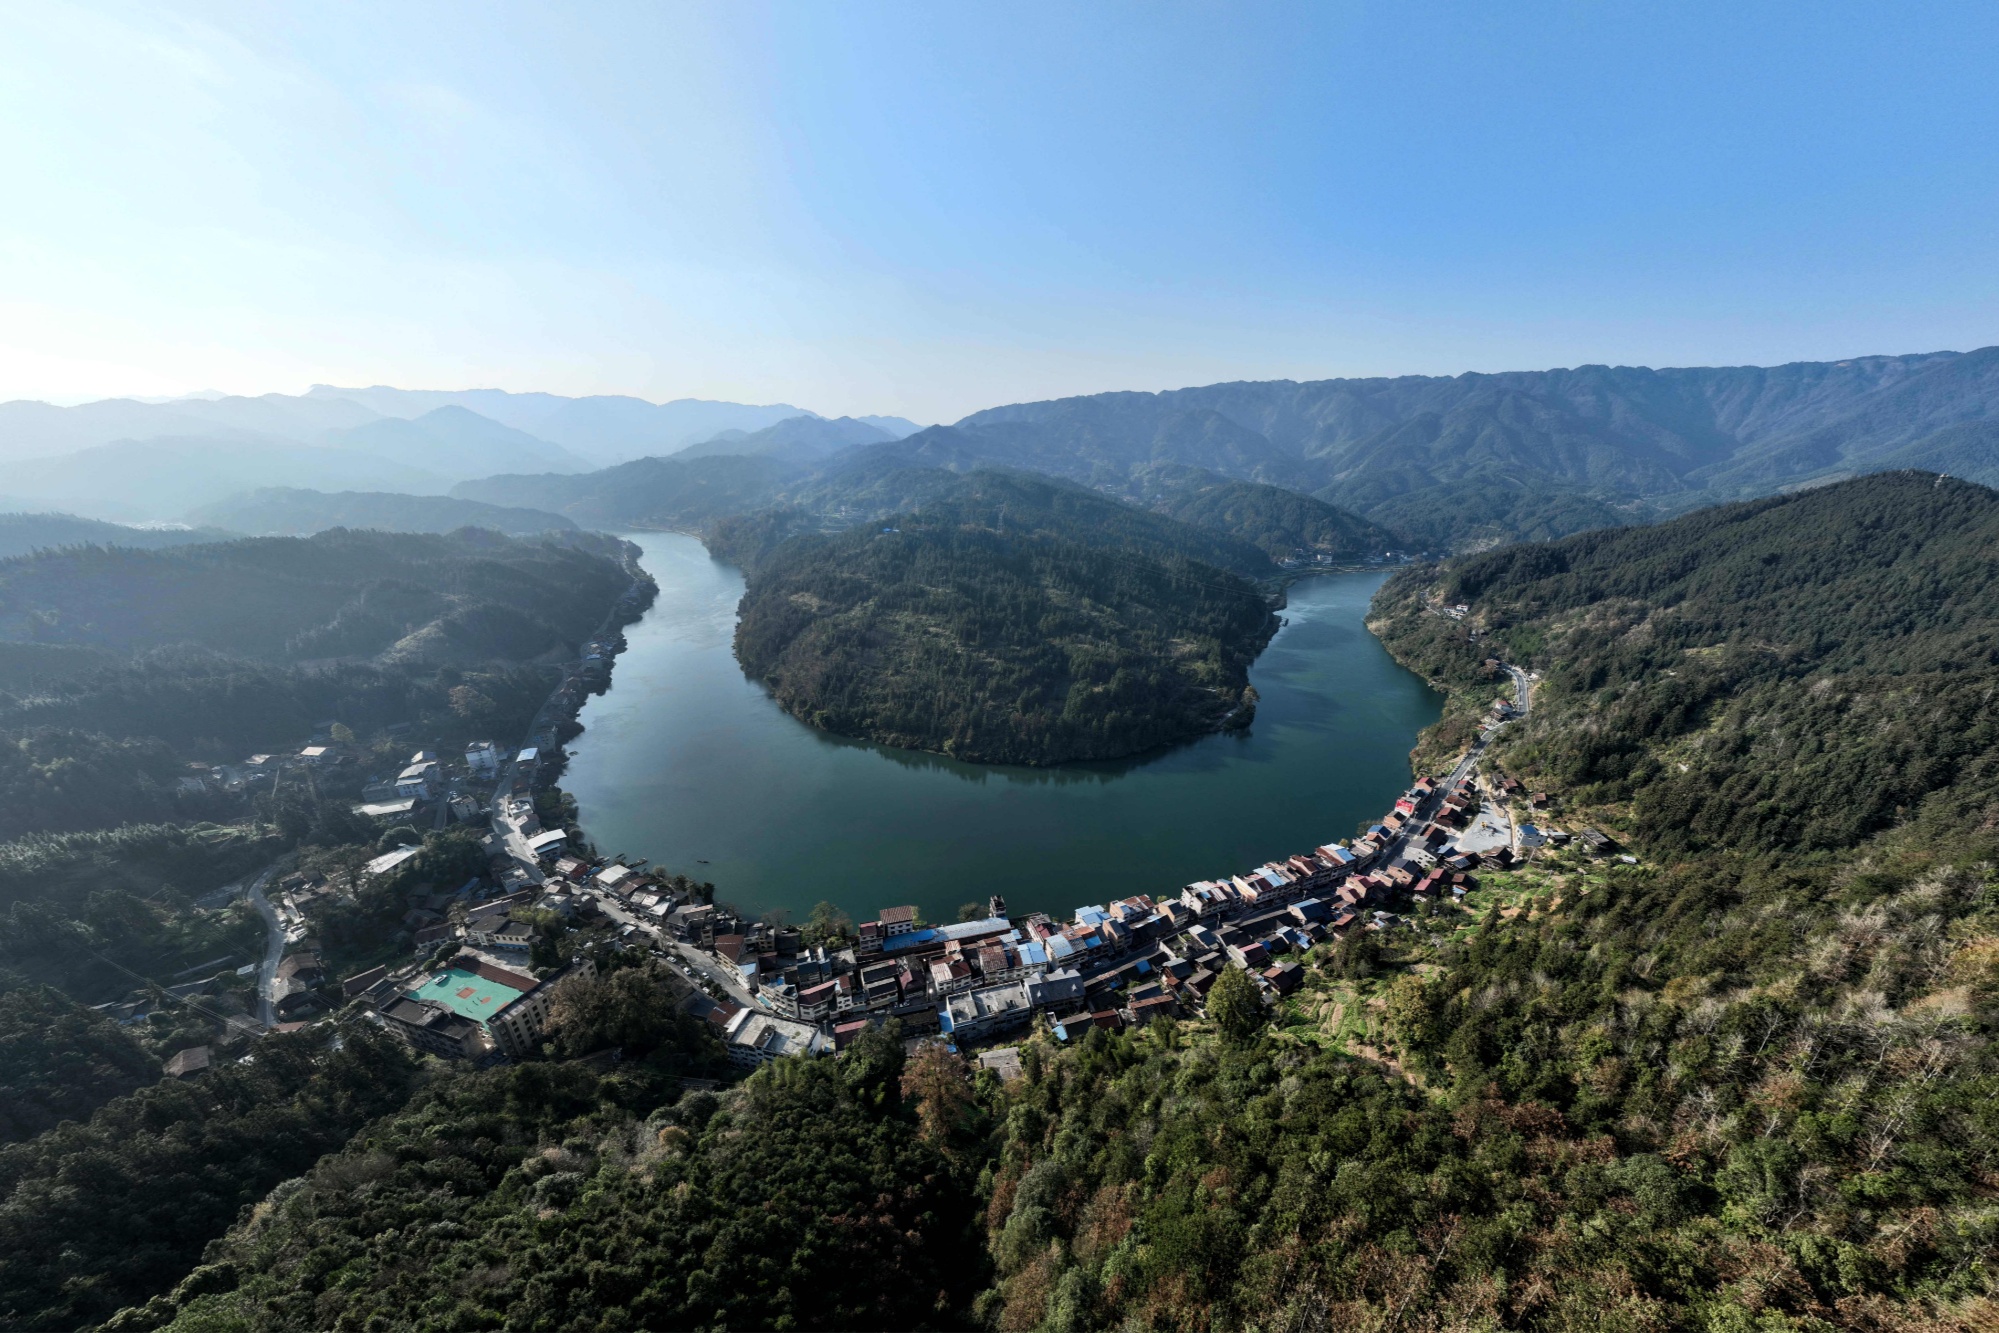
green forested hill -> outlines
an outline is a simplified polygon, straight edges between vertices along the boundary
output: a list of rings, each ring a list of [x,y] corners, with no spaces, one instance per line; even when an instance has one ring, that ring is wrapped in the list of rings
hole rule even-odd
[[[1353,561],[1408,546],[1407,538],[1318,498],[1280,487],[1233,480],[1203,469],[1164,464],[1137,473],[1128,490],[1136,502],[1185,523],[1221,532],[1259,547],[1276,560],[1298,555]]]
[[[1588,533],[1553,544],[1509,548],[1453,564],[1432,589],[1423,573],[1404,574],[1381,594],[1390,644],[1435,676],[1461,675],[1500,649],[1550,672],[1543,694],[1551,701],[1517,741],[1518,763],[1598,803],[1631,805],[1633,819],[1653,841],[1683,848],[1809,849],[1850,846],[1937,801],[1968,818],[1999,791],[1999,492],[1929,474],[1886,474],[1786,497],[1705,511],[1665,525]],[[1474,645],[1459,624],[1421,613],[1424,597],[1470,603],[1484,637]]]
[[[58,513],[0,513],[0,559],[30,554],[34,551],[81,545],[120,546],[148,549],[230,540],[237,534],[217,528],[141,528]]]
[[[187,760],[238,761],[253,751],[294,746],[329,717],[363,736],[393,723],[419,722],[459,739],[494,728],[521,728],[554,683],[550,667],[598,626],[630,582],[611,539],[571,533],[565,542],[516,542],[486,531],[434,536],[336,530],[308,539],[271,538],[153,551],[84,547],[0,561],[0,748],[0,840],[33,831],[67,831],[219,814],[213,800],[175,790]]]
[[[1780,1327],[1969,1328],[1991,1318],[1992,1256],[1999,1237],[1999,1046],[1999,731],[1999,493],[1929,475],[1889,474],[1668,522],[1500,551],[1398,576],[1377,600],[1378,630],[1398,655],[1475,700],[1492,696],[1492,656],[1542,669],[1532,714],[1499,740],[1496,765],[1552,792],[1568,822],[1597,821],[1639,852],[1638,867],[1542,874],[1538,912],[1510,923],[1491,918],[1390,999],[1389,1024],[1405,1066],[1502,1115],[1555,1114],[1574,1148],[1595,1144],[1596,1182],[1571,1169],[1533,1214],[1554,1222],[1641,1168],[1657,1179],[1635,1195],[1642,1231],[1613,1222],[1594,1245],[1556,1246],[1577,1266],[1550,1290],[1589,1291],[1634,1326],[1719,1299]]]
[[[1247,668],[1275,625],[1257,588],[1223,569],[1188,558],[1185,548],[1267,565],[1259,552],[1085,492],[1014,476],[981,474],[918,514],[832,536],[810,533],[785,540],[754,561],[737,634],[738,658],[787,710],[827,730],[989,762],[1042,764],[1136,753],[1249,719]],[[741,549],[752,531],[763,545],[773,534],[760,522],[718,532],[717,550]]]
[[[374,655],[433,621],[490,607],[531,617],[544,624],[545,647],[589,633],[601,617],[604,592],[614,599],[627,583],[606,540],[576,534],[561,542],[517,542],[476,529],[447,536],[337,530],[306,538],[259,538],[157,551],[99,547],[45,552],[0,563],[0,638],[17,642],[84,645],[128,653],[167,645],[196,644],[219,651],[269,658]]]
[[[281,1182],[304,1173],[324,1154],[336,1151],[371,1120],[399,1108],[417,1083],[417,1067],[407,1048],[369,1023],[267,1036],[250,1063],[224,1063],[195,1079],[158,1081],[110,1102],[88,1117],[0,1150],[0,1327],[14,1331],[92,1327],[120,1309],[172,1288],[199,1262],[204,1244]]]
[[[701,1091],[672,1100],[631,1077],[600,1078],[575,1065],[532,1065],[459,1078],[373,1128],[284,1190],[264,1221],[232,1232],[197,1285],[118,1327],[146,1328],[175,1315],[174,1329],[233,1327],[304,1331],[331,1328],[958,1328],[982,1277],[970,1163],[919,1133],[901,1098],[902,1052],[878,1035],[841,1063],[789,1061],[722,1099]]]
[[[551,510],[586,525],[615,530],[630,528],[693,528],[770,502],[779,484],[796,473],[796,467],[771,458],[718,455],[692,458],[642,458],[586,474],[503,475],[457,484],[451,495],[495,505]]]
[[[31,986],[0,993],[0,1145],[24,1139],[52,1129],[63,1120],[87,1118],[100,1104],[157,1080],[158,1063],[116,1024],[48,987]]]
[[[404,532],[447,533],[462,527],[482,527],[512,535],[531,536],[550,531],[572,530],[577,526],[571,519],[541,510],[503,507],[454,497],[373,492],[327,492],[275,486],[240,494],[197,509],[189,517],[237,532],[264,535],[307,535],[338,527]]]

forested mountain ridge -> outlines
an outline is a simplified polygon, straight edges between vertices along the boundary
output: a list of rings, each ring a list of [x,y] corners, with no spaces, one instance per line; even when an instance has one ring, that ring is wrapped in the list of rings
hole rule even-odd
[[[1401,1063],[1498,1115],[1551,1114],[1555,1139],[1600,1145],[1598,1188],[1642,1168],[1658,1181],[1633,1192],[1644,1226],[1596,1248],[1524,1234],[1530,1252],[1570,1261],[1552,1290],[1596,1298],[1631,1324],[1745,1303],[1779,1327],[1970,1328],[1992,1318],[1999,1077],[1999,738],[1990,701],[1999,695],[1999,493],[1930,475],[1890,474],[1700,513],[1652,528],[1597,532],[1404,572],[1382,590],[1375,625],[1393,652],[1475,706],[1495,693],[1493,657],[1542,669],[1531,716],[1501,734],[1489,763],[1551,793],[1566,822],[1597,821],[1641,854],[1638,868],[1545,877],[1537,911],[1510,923],[1492,919],[1389,1002]],[[1573,1170],[1540,1214],[1552,1221],[1584,1204]],[[1518,1288],[1501,1308],[1527,1312]]]
[[[736,638],[738,660],[789,712],[827,730],[982,762],[1039,764],[1130,755],[1248,720],[1254,708],[1246,670],[1276,625],[1259,588],[1223,568],[1190,558],[1189,549],[1268,569],[1263,553],[1078,489],[1019,476],[974,473],[915,513],[830,536],[814,532],[788,537],[755,516],[718,529],[710,541],[721,554],[751,552]]]
[[[1999,716],[1990,703],[1999,675],[1999,492],[1927,474],[1888,473],[1785,497],[1711,509],[1660,526],[1588,532],[1557,543],[1499,550],[1449,566],[1436,595],[1474,608],[1467,622],[1484,632],[1475,644],[1456,623],[1419,613],[1426,574],[1404,573],[1382,591],[1383,633],[1397,652],[1435,676],[1461,675],[1497,651],[1548,668],[1550,701],[1511,743],[1535,766],[1586,798],[1632,805],[1632,818],[1648,837],[1681,846],[1798,849],[1850,846],[1945,798],[1965,817],[1999,795]]]
[[[586,474],[499,475],[453,486],[451,495],[495,505],[547,509],[564,515],[582,524],[606,528],[696,528],[714,520],[773,503],[783,482],[797,475],[797,468],[774,459],[721,454],[684,459],[647,457]]]
[[[1253,579],[1272,578],[1278,569],[1262,546],[1237,536],[1226,523],[1190,523],[1155,508],[1141,507],[1058,478],[1011,470],[954,471],[904,467],[886,460],[880,466],[846,468],[812,485],[801,485],[790,492],[797,502],[767,512],[779,519],[775,526],[761,513],[732,517],[710,526],[705,538],[711,548],[752,568],[759,556],[744,539],[816,524],[828,533],[846,530],[856,520],[875,521],[946,508],[968,522],[976,520],[1015,535],[1049,537],[1164,559],[1191,559]]]
[[[249,535],[310,535],[336,527],[402,532],[448,533],[463,527],[482,527],[514,536],[530,536],[549,531],[569,531],[578,526],[569,518],[542,510],[498,506],[454,497],[378,492],[329,492],[277,487],[242,493],[190,511],[190,521],[210,523]],[[135,545],[168,543],[118,542]]]
[[[526,543],[471,528],[448,536],[337,530],[306,538],[259,538],[157,551],[103,548],[48,551],[0,563],[0,641],[89,646],[127,653],[184,644],[255,657],[301,658],[374,656],[439,623],[495,617],[543,641],[524,653],[519,639],[493,655],[528,657],[592,631],[607,597],[574,595],[579,577],[610,598],[625,587],[613,540],[579,533],[558,542]]]
[[[1208,470],[1163,463],[1137,472],[1127,484],[1126,494],[1135,503],[1188,524],[1226,533],[1255,545],[1278,561],[1295,556],[1345,562],[1383,555],[1408,543],[1404,536],[1316,498],[1286,488],[1230,479]]]
[[[1605,513],[1588,505],[1634,505],[1627,518],[1686,509],[1884,467],[1922,465],[1966,426],[1999,419],[1999,347],[1971,351],[1757,367],[1661,369],[1591,366],[1560,370],[1432,377],[1221,384],[1156,393],[1113,393],[992,408],[965,417],[943,437],[924,431],[903,444],[912,449],[946,447],[984,461],[1032,468],[1097,484],[1159,461],[1205,467],[1228,476],[1306,490],[1377,521],[1408,526],[1412,515],[1430,509],[1430,526],[1452,543],[1469,538],[1535,536],[1534,524],[1595,525]],[[1552,515],[1538,496],[1574,494],[1575,513]],[[1977,479],[1999,481],[1999,458],[1979,449]],[[1485,511],[1470,525],[1449,522],[1467,504]]]
[[[253,751],[292,746],[331,718],[360,735],[416,720],[463,739],[495,726],[522,726],[555,681],[547,662],[572,655],[631,584],[620,543],[594,534],[568,533],[566,543],[527,543],[476,529],[440,536],[337,530],[311,538],[251,539],[153,552],[91,547],[49,551],[0,563],[0,838],[218,815],[217,796],[180,790],[187,761],[238,762]]]
[[[672,456],[684,460],[702,456],[721,455],[772,457],[792,463],[808,464],[854,446],[886,442],[898,437],[891,430],[853,418],[826,419],[812,416],[794,417],[753,432],[727,431],[679,451]]]
[[[35,512],[0,514],[0,560],[39,551],[79,545],[126,546],[147,549],[233,540],[239,533],[215,527],[191,528],[141,528],[84,518],[68,514]]]
[[[848,447],[808,465],[779,451],[756,454],[714,453],[647,459],[585,475],[498,476],[454,487],[453,495],[486,503],[544,508],[598,526],[706,530],[760,510],[788,508],[827,528],[888,516],[958,492],[961,474],[1013,475],[1025,482],[1095,497],[1098,516],[1128,529],[1133,521],[1113,496],[1187,523],[1176,540],[1187,542],[1198,527],[1259,548],[1270,557],[1288,556],[1300,550],[1348,560],[1405,546],[1405,538],[1337,507],[1282,488],[1236,482],[1207,470],[1158,464],[1105,482],[1098,490],[1044,470],[986,463],[975,450],[954,448],[950,431],[932,428],[903,441]],[[1223,556],[1189,549],[1196,557],[1261,575],[1269,572],[1264,559],[1238,551]]]

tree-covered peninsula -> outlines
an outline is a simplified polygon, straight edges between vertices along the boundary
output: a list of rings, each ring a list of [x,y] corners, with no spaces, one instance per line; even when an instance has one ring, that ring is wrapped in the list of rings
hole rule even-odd
[[[1263,590],[1210,559],[1252,568],[1269,564],[1255,549],[1063,484],[987,472],[960,479],[916,513],[831,534],[787,532],[783,516],[755,516],[724,527],[710,539],[717,550],[746,560],[750,577],[735,642],[740,662],[789,712],[824,730],[976,761],[1038,765],[1131,755],[1250,721],[1255,700],[1246,671],[1277,625]]]

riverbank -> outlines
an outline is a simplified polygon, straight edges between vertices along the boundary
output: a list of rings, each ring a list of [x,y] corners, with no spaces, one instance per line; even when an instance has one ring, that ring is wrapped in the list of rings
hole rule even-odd
[[[1438,718],[1442,700],[1392,660],[1360,623],[1385,571],[1307,577],[1291,584],[1285,623],[1249,670],[1261,704],[1249,730],[1210,736],[1137,760],[1035,769],[981,765],[826,735],[784,714],[736,664],[731,647],[743,579],[685,534],[639,533],[644,565],[660,584],[659,598],[640,621],[627,627],[614,688],[586,700],[562,785],[580,804],[580,830],[598,847],[718,884],[720,897],[756,914],[782,908],[801,920],[823,898],[858,914],[912,902],[933,919],[951,919],[960,905],[1000,894],[1016,909],[1067,913],[1076,903],[1219,875],[1365,826],[1409,783],[1408,754],[1419,732]]]

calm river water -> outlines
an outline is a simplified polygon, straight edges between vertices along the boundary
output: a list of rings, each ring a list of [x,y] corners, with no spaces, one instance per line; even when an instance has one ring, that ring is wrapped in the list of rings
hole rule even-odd
[[[603,853],[636,856],[717,884],[718,898],[758,912],[785,907],[799,920],[823,898],[862,919],[891,904],[914,903],[932,920],[951,920],[960,904],[1003,893],[1011,912],[1060,912],[1136,892],[1160,893],[1344,836],[1383,813],[1410,778],[1406,759],[1418,731],[1438,718],[1442,699],[1393,661],[1362,623],[1369,600],[1385,574],[1318,575],[1292,586],[1284,626],[1250,672],[1262,702],[1248,734],[1214,736],[1140,760],[1039,770],[976,765],[824,735],[782,713],[733,661],[731,639],[743,579],[684,534],[634,534],[661,592],[643,621],[629,628],[610,692],[587,703],[564,785],[580,802],[584,830]]]

